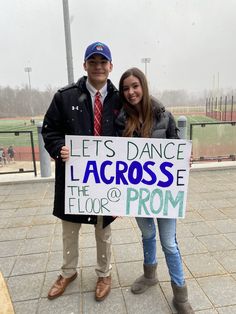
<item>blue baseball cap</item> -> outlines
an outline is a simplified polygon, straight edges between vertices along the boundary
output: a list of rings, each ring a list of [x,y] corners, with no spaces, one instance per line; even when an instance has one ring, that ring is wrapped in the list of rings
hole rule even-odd
[[[99,42],[95,42],[95,43],[90,44],[87,48],[85,52],[84,61],[88,60],[92,55],[97,54],[101,55],[107,59],[107,60],[112,61],[111,52],[108,46],[103,43]]]

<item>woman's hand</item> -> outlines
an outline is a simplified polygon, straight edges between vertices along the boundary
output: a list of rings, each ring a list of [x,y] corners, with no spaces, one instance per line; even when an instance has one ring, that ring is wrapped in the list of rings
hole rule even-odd
[[[69,148],[66,146],[62,146],[60,153],[61,159],[65,162],[69,160]]]

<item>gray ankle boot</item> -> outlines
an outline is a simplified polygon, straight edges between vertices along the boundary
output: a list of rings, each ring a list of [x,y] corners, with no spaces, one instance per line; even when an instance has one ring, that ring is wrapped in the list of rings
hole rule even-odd
[[[173,301],[173,303],[175,307],[178,312],[178,314],[194,314],[194,312],[188,300],[188,295],[186,283],[183,287],[178,286],[172,282],[171,283],[171,284],[174,296]]]
[[[157,264],[144,264],[143,266],[144,270],[144,274],[135,280],[131,287],[131,291],[135,294],[140,294],[146,291],[149,287],[154,285],[158,283],[158,281],[156,273]]]

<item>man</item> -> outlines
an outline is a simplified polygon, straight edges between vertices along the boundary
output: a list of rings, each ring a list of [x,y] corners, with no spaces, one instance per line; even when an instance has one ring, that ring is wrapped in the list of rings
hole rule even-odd
[[[120,104],[118,91],[108,78],[109,74],[113,67],[110,49],[104,44],[99,42],[95,42],[88,46],[85,52],[84,61],[84,69],[88,75],[79,79],[77,83],[69,85],[58,90],[53,99],[44,119],[42,130],[45,146],[51,157],[55,159],[56,163],[56,175],[54,205],[53,214],[62,220],[63,244],[63,263],[61,269],[60,275],[49,291],[48,298],[53,299],[62,295],[69,283],[73,281],[77,276],[76,268],[78,263],[78,245],[79,231],[82,223],[95,225],[95,233],[97,248],[97,263],[96,272],[98,277],[95,294],[95,299],[102,302],[109,293],[111,288],[111,231],[110,224],[114,219],[114,217],[78,215],[68,215],[64,213],[65,179],[65,162],[69,157],[69,148],[65,146],[65,135],[96,135],[111,136],[115,135],[115,121],[120,109]]]

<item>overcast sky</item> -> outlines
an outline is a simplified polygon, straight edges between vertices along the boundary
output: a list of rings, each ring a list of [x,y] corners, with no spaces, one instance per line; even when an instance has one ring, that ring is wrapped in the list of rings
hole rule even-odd
[[[152,59],[147,68],[147,74],[150,85],[153,90],[178,89],[185,89],[189,91],[197,91],[211,88],[218,85],[218,72],[220,88],[236,88],[236,0],[99,0],[69,0],[74,73],[75,80],[84,75],[83,64],[84,51],[88,44],[95,41],[101,41],[107,43],[112,51],[114,67],[110,77],[117,86],[121,74],[128,68],[134,66],[138,67],[144,71],[145,67],[141,60],[144,56]],[[44,90],[47,86],[58,87],[67,85],[67,73],[62,0],[0,0],[0,86],[20,87],[28,83],[28,78],[24,68],[28,66],[32,67],[31,78],[32,88],[38,88]]]

